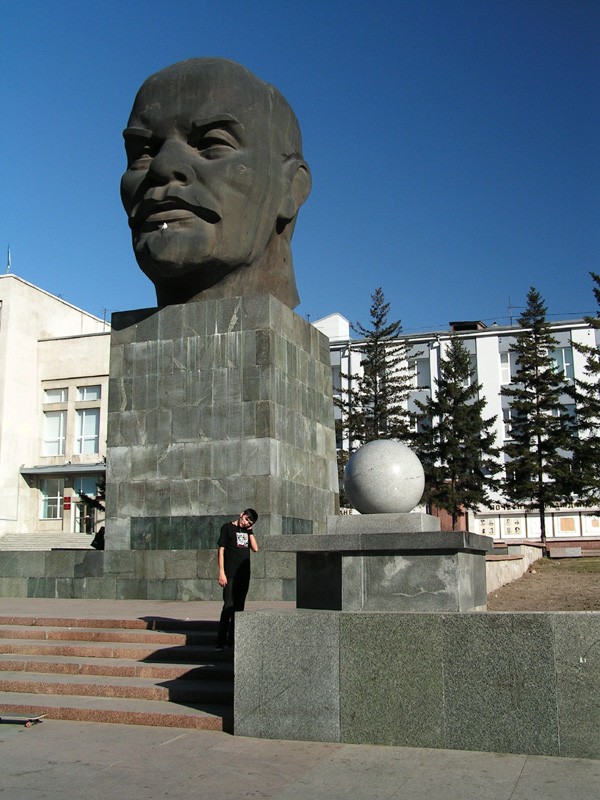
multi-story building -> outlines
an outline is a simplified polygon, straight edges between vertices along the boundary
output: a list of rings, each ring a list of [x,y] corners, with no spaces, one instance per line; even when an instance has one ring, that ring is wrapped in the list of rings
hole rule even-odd
[[[509,398],[502,395],[501,390],[513,381],[516,372],[515,355],[511,350],[515,335],[520,329],[516,326],[486,326],[481,322],[452,322],[448,330],[401,336],[408,344],[409,367],[413,372],[413,389],[408,400],[408,410],[414,415],[415,425],[418,413],[417,400],[424,402],[435,390],[440,358],[445,352],[453,332],[458,335],[470,354],[474,370],[474,379],[482,385],[481,393],[487,401],[484,417],[495,418],[494,427],[497,445],[501,448],[511,435],[511,411]],[[505,540],[530,539],[539,541],[540,527],[538,514],[519,508],[506,508],[501,496],[497,495],[490,507],[468,515],[466,522],[470,530]],[[339,397],[347,387],[347,379],[340,376],[360,373],[361,350],[364,340],[350,338],[349,323],[341,314],[335,313],[313,323],[329,337],[334,391]],[[585,358],[573,347],[575,343],[600,346],[599,332],[582,319],[551,322],[552,333],[558,343],[553,354],[557,366],[568,380],[584,377]],[[547,510],[547,534],[549,540],[582,542],[600,539],[600,509],[575,506],[561,506]],[[565,413],[573,413],[572,401],[566,394],[562,399]],[[342,447],[345,443],[340,439],[337,446]]]
[[[105,474],[107,399],[110,325],[12,274],[0,275],[0,547],[14,549],[27,545],[47,549],[51,547],[89,545],[90,535],[101,521],[94,510],[81,501],[80,492],[96,497],[98,483]]]

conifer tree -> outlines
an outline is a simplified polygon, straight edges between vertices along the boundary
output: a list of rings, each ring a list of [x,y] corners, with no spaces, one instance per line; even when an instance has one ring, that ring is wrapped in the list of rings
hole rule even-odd
[[[409,370],[406,341],[397,338],[402,330],[401,321],[388,322],[389,308],[382,289],[378,288],[371,297],[370,327],[357,323],[351,328],[365,339],[360,345],[362,374],[341,374],[350,383],[336,402],[342,413],[342,425],[344,433],[349,440],[349,451],[353,452],[358,446],[377,439],[388,439],[407,440],[411,439],[410,418],[407,406],[407,399],[412,387],[412,374]]]
[[[546,307],[539,293],[532,286],[527,296],[527,307],[518,321],[522,330],[516,335],[512,350],[517,356],[517,369],[513,385],[502,388],[502,394],[510,398],[511,420],[510,439],[503,448],[507,457],[503,490],[510,503],[539,513],[542,544],[546,542],[545,514],[548,507],[569,498],[574,486],[571,471],[573,439],[573,421],[565,415],[561,396],[567,393],[569,386],[553,357],[553,351],[557,344],[546,318]]]
[[[493,428],[496,417],[485,420],[482,415],[487,402],[480,394],[482,386],[473,380],[475,372],[468,352],[460,338],[453,333],[446,354],[439,361],[439,376],[436,380],[436,392],[424,403],[416,402],[421,411],[420,420],[421,429],[416,438],[417,451],[424,467],[426,482],[424,500],[448,511],[452,518],[452,526],[455,531],[459,519],[467,510],[473,510],[489,502],[489,491],[497,485],[494,475],[499,469],[497,458],[499,451],[495,446]]]
[[[600,310],[595,317],[585,317],[596,337],[594,344],[588,345],[574,343],[575,349],[586,357],[585,376],[582,380],[575,380],[572,396],[576,404],[576,421],[579,437],[575,442],[573,454],[573,471],[577,484],[577,492],[581,501],[585,504],[593,504],[600,501],[600,351],[597,342],[598,335],[594,332],[600,331]],[[596,300],[600,307],[600,276],[593,272],[589,272],[595,284],[593,289]]]
[[[412,375],[408,363],[408,348],[404,340],[396,338],[402,333],[401,321],[388,322],[390,305],[386,301],[381,286],[371,296],[370,327],[357,323],[352,325],[353,331],[365,339],[360,345],[362,374],[341,373],[341,378],[346,380],[348,385],[335,401],[342,414],[341,423],[342,438],[348,442],[347,448],[338,449],[338,473],[341,484],[345,468],[350,455],[360,446],[376,439],[393,439],[408,441],[412,438],[407,400],[412,386]],[[340,504],[350,506],[342,488],[340,494]]]

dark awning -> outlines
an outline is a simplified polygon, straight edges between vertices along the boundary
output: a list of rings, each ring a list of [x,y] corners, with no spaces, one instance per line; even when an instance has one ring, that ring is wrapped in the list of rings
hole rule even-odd
[[[20,472],[23,475],[73,475],[75,476],[103,474],[106,469],[105,463],[101,462],[96,464],[65,464],[45,466],[21,467]]]

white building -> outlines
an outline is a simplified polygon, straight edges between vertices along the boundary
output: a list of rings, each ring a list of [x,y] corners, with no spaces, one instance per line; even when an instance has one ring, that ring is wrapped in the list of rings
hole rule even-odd
[[[484,414],[487,419],[495,417],[496,444],[501,447],[510,436],[510,414],[509,399],[501,395],[502,388],[511,382],[515,373],[514,354],[510,352],[518,326],[486,326],[479,321],[450,323],[450,329],[400,337],[408,342],[409,365],[414,371],[414,389],[408,401],[409,410],[417,414],[416,400],[425,401],[435,387],[440,357],[445,353],[452,331],[459,336],[471,356],[476,379],[482,386],[482,394],[487,402]],[[467,524],[470,530],[507,541],[527,539],[539,541],[540,535],[539,517],[533,512],[527,513],[522,509],[504,509],[498,496],[498,502],[474,515],[469,514]],[[348,383],[339,375],[360,373],[362,339],[350,339],[349,323],[342,315],[335,313],[312,323],[329,337],[334,391],[338,396]],[[600,346],[599,332],[580,319],[551,323],[552,334],[559,341],[553,356],[567,379],[584,377],[585,358],[573,347],[573,343]],[[575,506],[549,509],[547,516],[547,540],[591,544],[592,539],[600,539],[600,523],[599,510]],[[566,412],[571,401],[566,395],[563,399]]]
[[[92,533],[101,521],[94,512],[88,513],[79,496],[79,490],[95,497],[98,482],[105,472],[109,339],[109,324],[13,275],[0,275],[0,548],[7,549],[89,546]]]

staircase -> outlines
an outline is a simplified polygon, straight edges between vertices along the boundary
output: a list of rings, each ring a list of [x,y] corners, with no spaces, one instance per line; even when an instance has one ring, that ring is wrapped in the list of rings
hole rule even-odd
[[[217,623],[212,621],[183,621],[159,618],[127,619],[59,619],[12,617],[0,617],[0,714],[46,714],[50,719],[75,720],[231,731],[233,726],[233,659],[231,651],[218,652],[213,648]]]
[[[91,543],[94,537],[92,534],[59,532],[36,532],[34,533],[6,533],[0,536],[0,551],[47,551],[53,549],[91,549]]]

